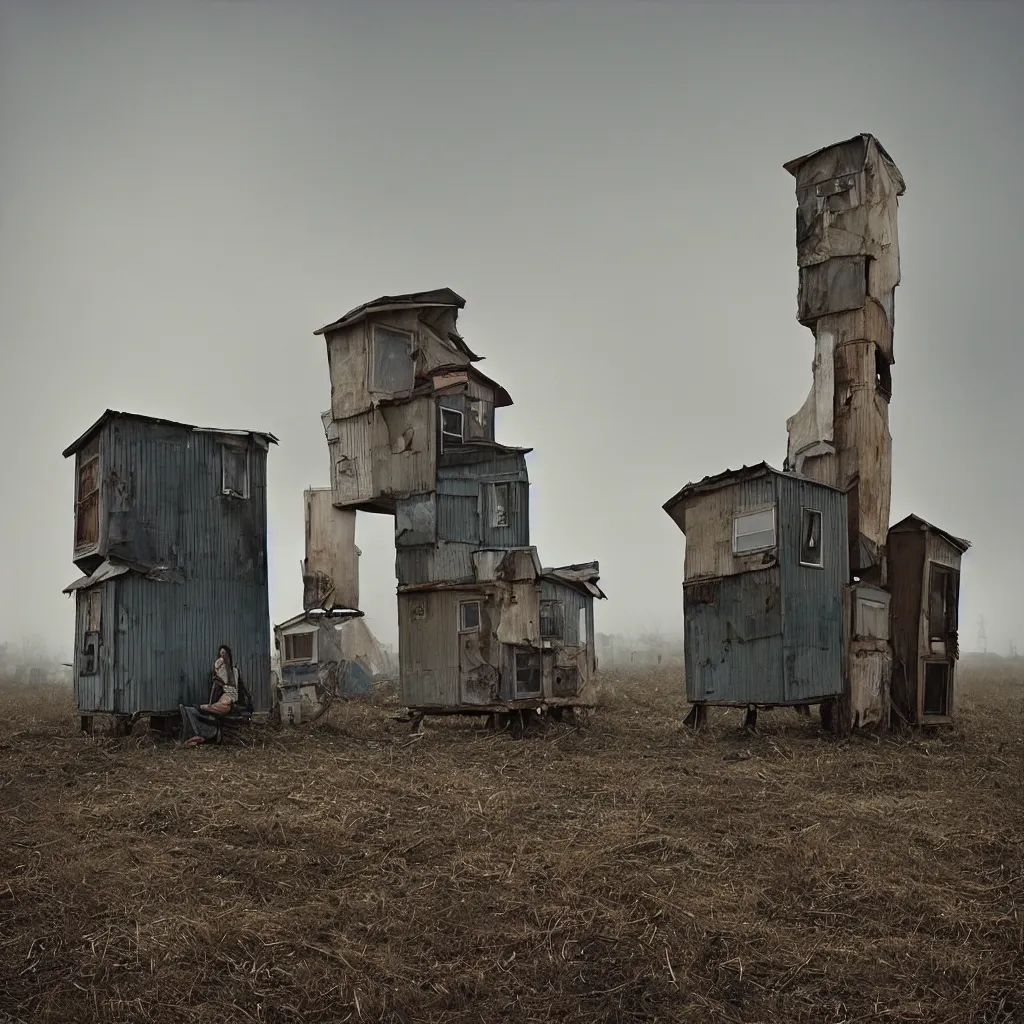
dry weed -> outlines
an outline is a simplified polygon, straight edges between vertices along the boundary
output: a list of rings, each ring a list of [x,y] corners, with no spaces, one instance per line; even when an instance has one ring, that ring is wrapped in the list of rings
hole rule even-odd
[[[554,725],[520,741],[461,721],[428,720],[422,739],[392,720],[394,703],[342,704],[315,727],[282,732],[259,728],[243,746],[187,750],[142,735],[84,738],[68,692],[14,687],[0,693],[0,1021],[250,1022],[319,1021],[669,1021],[794,1022],[912,1021],[1002,1024],[1024,1019],[1024,741],[1024,683],[964,678],[956,728],[950,732],[907,739],[860,737],[837,744],[791,712],[762,713],[759,737],[738,736],[739,713],[713,715],[711,735],[693,738],[679,728],[685,709],[677,679],[668,671],[631,679],[607,677],[601,706],[585,730]]]

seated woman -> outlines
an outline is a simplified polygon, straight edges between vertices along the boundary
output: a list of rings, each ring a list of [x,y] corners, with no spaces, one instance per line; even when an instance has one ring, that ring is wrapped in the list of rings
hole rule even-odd
[[[243,686],[238,670],[233,664],[233,656],[228,645],[221,645],[213,669],[213,681],[210,702],[196,707],[179,705],[182,722],[182,739],[187,746],[197,746],[205,742],[220,743],[224,716],[239,704],[240,692]]]

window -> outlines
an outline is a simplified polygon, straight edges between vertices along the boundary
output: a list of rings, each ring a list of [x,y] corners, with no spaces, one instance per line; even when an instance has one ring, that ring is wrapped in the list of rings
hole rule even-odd
[[[822,515],[820,511],[808,508],[802,508],[800,560],[801,565],[819,568],[823,567],[822,538]]]
[[[542,639],[562,639],[564,634],[564,609],[561,601],[553,600],[542,600],[540,604],[540,630]]]
[[[489,405],[483,400],[477,399],[470,402],[470,416],[473,435],[479,437],[489,437]]]
[[[99,452],[87,457],[80,456],[76,493],[75,520],[75,552],[93,547],[99,543],[99,511],[100,489]]]
[[[314,648],[315,633],[309,632],[301,634],[285,635],[284,641],[283,663],[311,662],[315,659]]]
[[[441,450],[443,451],[452,446],[457,446],[463,444],[463,415],[461,411],[441,407]]]
[[[99,660],[100,637],[98,632],[86,632],[84,637],[79,674],[83,676],[97,674],[99,670],[98,660]]]
[[[479,631],[481,622],[480,601],[469,601],[467,602],[461,602],[459,606],[459,632],[472,632]]]
[[[734,518],[733,552],[736,556],[770,549],[776,545],[775,526],[775,509],[771,508],[763,511],[739,515]]]
[[[951,568],[933,563],[930,568],[928,614],[929,640],[944,641],[958,631],[958,613],[957,572]]]
[[[414,333],[374,324],[372,334],[372,354],[370,364],[370,391],[391,394],[412,391],[415,381],[415,366],[412,353],[414,338]]]
[[[945,661],[939,662],[926,662],[924,669],[924,690],[922,711],[924,715],[947,716],[950,712],[949,662]]]
[[[510,526],[510,519],[512,486],[508,483],[497,483],[491,485],[491,528],[504,528]]]
[[[86,604],[86,631],[99,634],[101,627],[102,595],[102,590],[94,587],[86,592],[85,598]]]
[[[541,671],[540,652],[532,651],[516,651],[515,656],[516,688],[516,697],[540,695],[541,690]]]
[[[247,498],[249,491],[248,468],[248,453],[246,449],[230,445],[222,445],[222,493],[240,498]]]
[[[587,617],[587,609],[586,606],[579,608],[578,625],[578,643],[585,646],[588,642]]]
[[[875,351],[876,377],[876,390],[887,403],[891,400],[892,389],[891,366],[876,345]]]

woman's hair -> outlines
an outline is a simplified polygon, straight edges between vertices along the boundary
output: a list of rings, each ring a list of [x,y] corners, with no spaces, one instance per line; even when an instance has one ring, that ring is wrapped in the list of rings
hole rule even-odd
[[[233,656],[232,652],[229,646],[225,644],[221,644],[218,649],[218,657],[221,650],[225,651],[227,656],[227,660],[231,667],[234,667]]]

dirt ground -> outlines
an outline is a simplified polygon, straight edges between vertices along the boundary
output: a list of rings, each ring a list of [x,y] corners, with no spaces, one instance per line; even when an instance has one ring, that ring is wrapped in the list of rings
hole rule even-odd
[[[327,722],[286,732],[260,727],[243,746],[188,750],[151,737],[142,725],[128,738],[81,736],[69,691],[14,686],[0,690],[0,1021],[264,1022],[303,1021],[708,1021],[834,1024],[857,1021],[1024,1022],[1024,679],[962,669],[957,726],[949,732],[906,739],[866,736],[838,743],[789,710],[762,714],[757,738],[739,736],[740,712],[714,713],[711,734],[694,738],[679,726],[686,709],[676,673],[669,668],[643,677],[605,676],[602,704],[584,729],[556,724],[525,740],[486,732],[463,720],[428,720],[424,735],[413,740],[391,703],[336,705]]]

